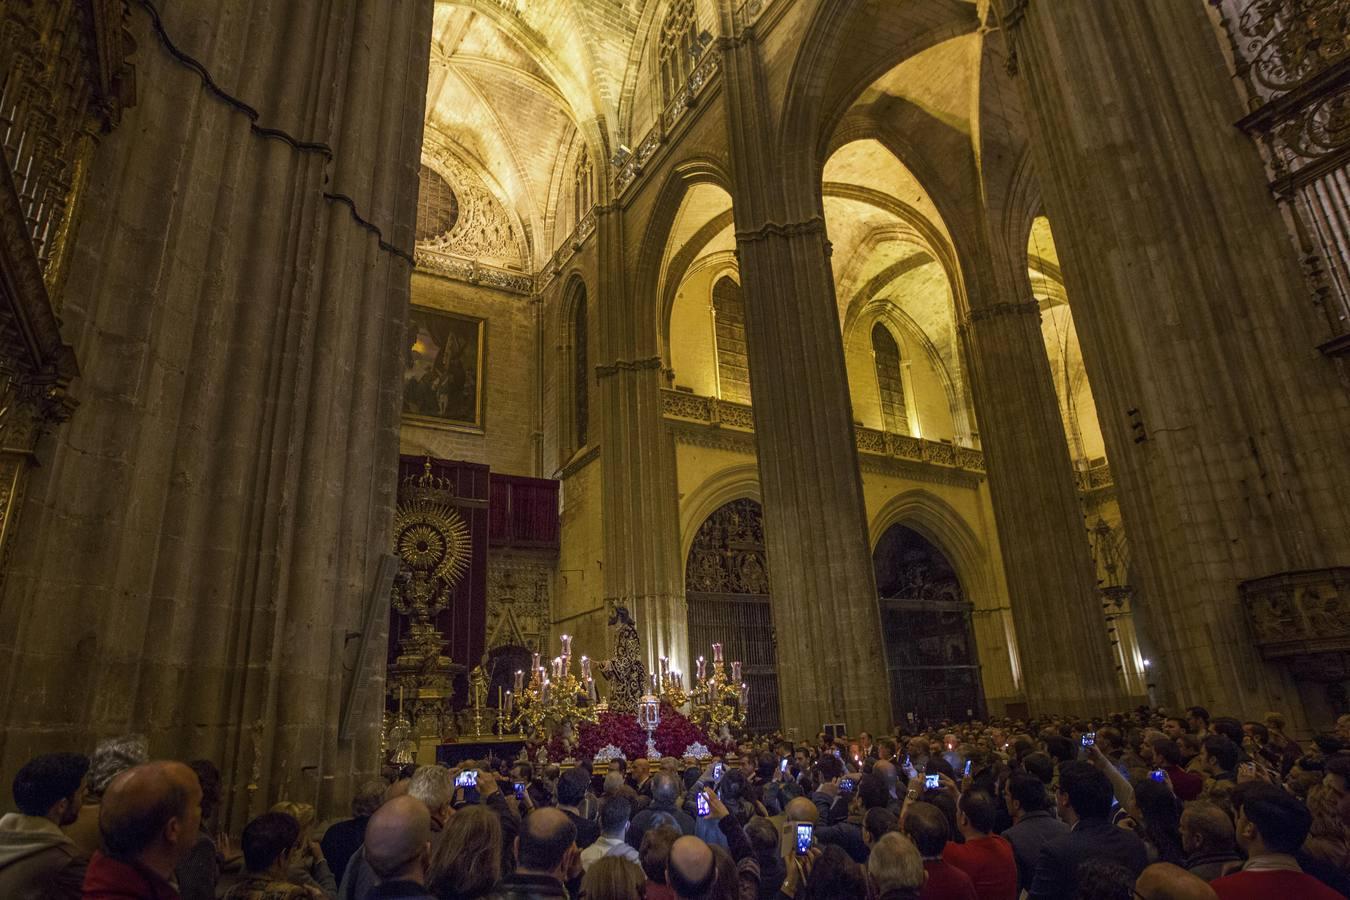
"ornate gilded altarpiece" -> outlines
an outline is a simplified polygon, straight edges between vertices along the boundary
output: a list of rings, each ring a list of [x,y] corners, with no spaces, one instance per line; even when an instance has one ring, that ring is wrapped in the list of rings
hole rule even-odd
[[[69,417],[76,403],[66,392],[79,371],[74,352],[61,335],[58,316],[71,236],[76,230],[87,172],[99,136],[118,125],[123,108],[135,103],[134,71],[126,60],[135,45],[125,28],[129,11],[125,0],[71,0],[59,2],[0,2],[0,151],[5,159],[0,169],[0,545],[7,543],[18,511],[27,472],[41,434]]]

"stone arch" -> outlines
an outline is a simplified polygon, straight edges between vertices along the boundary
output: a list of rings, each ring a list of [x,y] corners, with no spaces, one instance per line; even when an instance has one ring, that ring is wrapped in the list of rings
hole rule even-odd
[[[953,564],[967,597],[977,606],[995,599],[996,589],[987,548],[958,512],[940,496],[922,488],[898,493],[879,509],[869,526],[869,543],[873,551],[889,527],[899,524],[909,528],[923,536],[943,552]]]
[[[784,154],[784,185],[818,184],[832,131],[865,87],[904,60],[943,41],[976,30],[980,24],[975,6],[958,0],[924,0],[920,2],[893,0],[883,3],[858,3],[851,0],[821,0],[809,17],[789,73],[777,146],[802,148]],[[817,211],[813,208],[789,208],[793,220],[803,220]],[[848,62],[839,62],[847,50]],[[859,40],[860,31],[870,37]]]
[[[628,291],[634,310],[633,342],[635,346],[624,350],[635,355],[656,355],[660,350],[663,308],[659,286],[667,243],[684,198],[693,186],[704,183],[715,185],[731,196],[730,180],[720,163],[708,157],[695,157],[672,165],[663,180],[644,229]]]

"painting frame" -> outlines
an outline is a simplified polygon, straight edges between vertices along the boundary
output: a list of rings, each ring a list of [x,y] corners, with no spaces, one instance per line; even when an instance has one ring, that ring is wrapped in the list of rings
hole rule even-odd
[[[403,423],[481,434],[485,432],[485,398],[484,379],[487,345],[487,319],[440,308],[411,303],[409,307],[408,325],[404,343],[405,361],[402,384],[401,415]],[[467,352],[473,352],[471,361],[464,358]]]

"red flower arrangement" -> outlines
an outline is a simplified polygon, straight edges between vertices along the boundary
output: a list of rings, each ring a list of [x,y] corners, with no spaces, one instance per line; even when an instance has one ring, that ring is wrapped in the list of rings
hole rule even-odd
[[[603,748],[612,745],[620,749],[629,760],[646,755],[646,731],[638,726],[635,715],[630,713],[606,712],[600,716],[596,723],[581,725],[577,735],[577,745],[572,755],[578,758],[591,758]],[[663,756],[680,757],[692,743],[701,743],[715,754],[725,753],[735,749],[733,744],[724,745],[711,739],[700,727],[669,705],[661,703],[660,723],[653,734],[657,749]],[[546,745],[550,760],[561,760],[566,754],[560,738],[554,738]]]

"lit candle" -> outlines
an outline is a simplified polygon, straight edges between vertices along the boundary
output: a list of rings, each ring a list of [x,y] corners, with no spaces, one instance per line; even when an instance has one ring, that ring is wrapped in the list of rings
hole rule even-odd
[[[506,717],[509,718],[512,716],[514,708],[514,696],[513,692],[508,690],[505,694],[504,705],[504,712]],[[519,675],[523,673],[516,673]]]
[[[564,633],[561,637],[562,656],[571,656],[571,649],[572,637]]]
[[[658,676],[653,672],[650,677],[651,685],[651,693],[654,695],[659,693]]]
[[[581,659],[581,668],[583,680],[590,681],[592,677],[591,666],[590,660],[585,655]]]
[[[675,684],[677,689],[683,691],[682,678],[682,673],[678,672],[674,672]]]
[[[747,684],[742,683],[740,687],[740,700],[742,707],[748,706],[748,699],[749,693]]]
[[[562,661],[561,657],[555,657],[552,661],[553,678],[556,679],[560,678],[562,673]]]
[[[514,676],[514,692],[518,695],[522,693],[524,684],[523,671],[517,670]]]
[[[703,682],[706,678],[705,665],[705,659],[702,655],[697,658],[697,678],[699,682]]]
[[[551,681],[545,680],[542,685],[541,690],[541,699],[546,705],[549,701]]]
[[[664,656],[659,658],[660,670],[661,675],[664,677],[668,674],[668,658]]]
[[[738,683],[741,679],[741,661],[732,661],[732,680]]]
[[[598,704],[598,692],[594,681],[589,676],[586,680],[587,684],[587,694],[592,704]]]
[[[712,646],[714,657],[714,663],[719,664],[723,662],[722,645],[721,643],[713,643]]]
[[[541,668],[541,654],[538,652],[533,652],[533,665],[532,667],[535,671]]]

